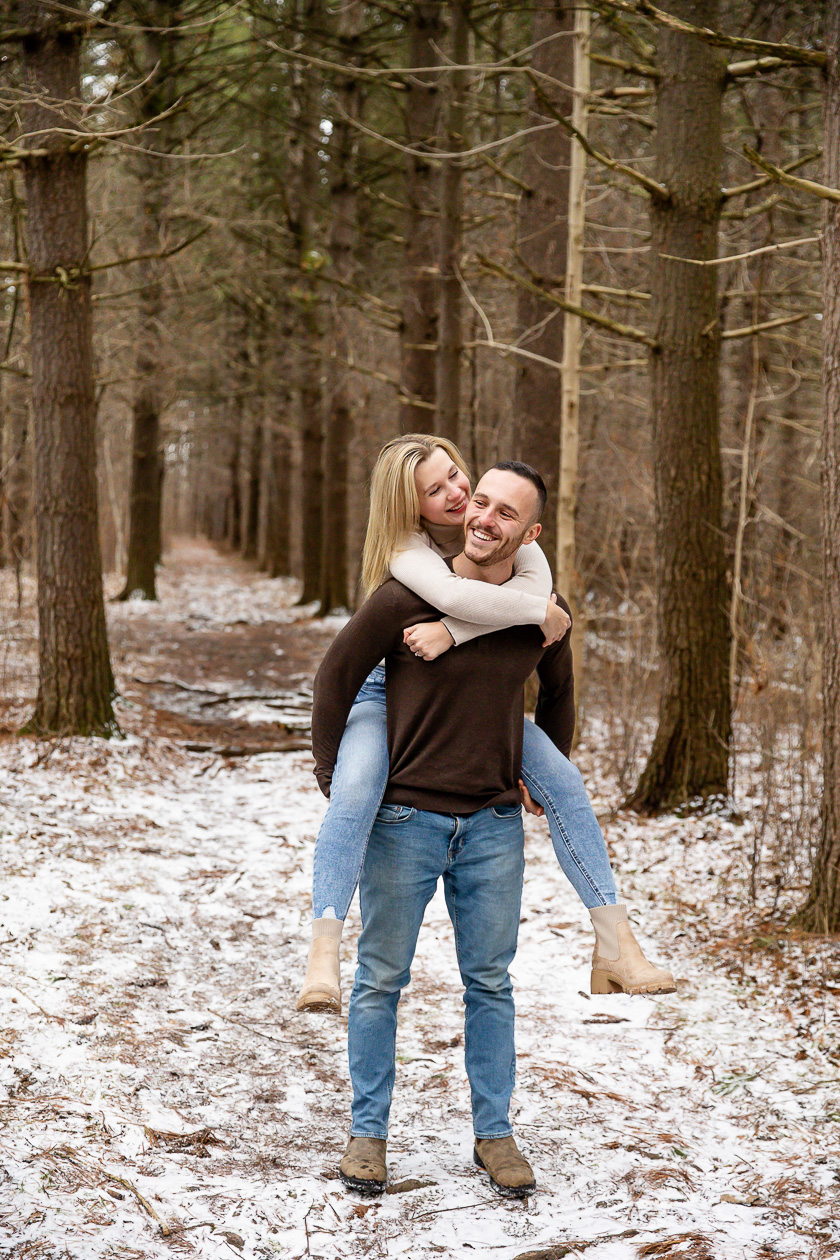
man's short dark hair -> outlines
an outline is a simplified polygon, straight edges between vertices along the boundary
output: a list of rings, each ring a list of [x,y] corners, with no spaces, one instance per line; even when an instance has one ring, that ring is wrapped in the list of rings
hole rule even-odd
[[[537,470],[524,462],[509,460],[497,462],[492,468],[511,472],[531,482],[537,491],[538,500],[537,509],[532,523],[540,520],[547,500],[547,490],[543,479]]]

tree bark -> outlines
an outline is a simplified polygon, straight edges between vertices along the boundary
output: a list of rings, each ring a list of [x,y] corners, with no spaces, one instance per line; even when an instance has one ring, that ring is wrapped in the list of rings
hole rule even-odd
[[[248,456],[246,498],[242,535],[242,556],[246,559],[253,559],[257,557],[260,506],[261,472],[263,460],[263,446],[264,438],[262,417],[256,412],[252,418]]]
[[[291,572],[290,501],[291,461],[290,440],[281,420],[267,419],[265,425],[266,440],[264,456],[265,468],[264,494],[266,519],[264,568],[270,578],[287,575]]]
[[[585,643],[585,607],[576,557],[576,536],[579,470],[581,318],[567,310],[563,315],[563,370],[561,384],[561,431],[556,520],[556,586],[569,605],[573,624],[571,642],[575,665],[575,684],[578,732],[581,728],[583,713],[583,674]],[[586,186],[585,178],[586,154],[581,144],[574,140],[571,147],[569,192],[565,296],[568,303],[580,307],[582,296]],[[587,110],[590,87],[590,9],[582,7],[576,10],[574,20],[572,122],[578,132],[585,136],[587,132]]]
[[[566,268],[571,141],[560,124],[529,137],[522,168],[522,179],[529,190],[520,194],[516,242],[519,256],[537,284],[562,288]],[[534,361],[522,359],[517,368],[513,405],[514,432],[518,435],[518,456],[542,473],[549,495],[540,544],[553,566],[556,552],[556,519],[561,418],[560,377],[556,370]],[[571,84],[574,72],[573,51],[574,4],[569,0],[537,0],[532,35],[534,69],[564,84]],[[563,312],[523,288],[517,293],[517,345],[560,364],[563,357]],[[531,96],[532,121],[550,121],[545,104],[564,116],[571,115],[572,100],[570,92],[540,83]]]
[[[60,18],[35,0],[27,0],[17,8],[31,34],[22,43],[23,71],[32,90],[21,111],[27,146],[48,154],[25,159],[31,348],[39,627],[39,680],[36,707],[28,728],[42,733],[109,734],[117,729],[111,702],[114,687],[107,643],[98,524],[91,296],[91,277],[83,271],[88,251],[85,149],[71,150],[72,139],[60,131],[73,128],[81,95],[79,34],[58,31]]]
[[[313,69],[306,67],[299,80],[297,97],[298,107],[299,180],[296,220],[293,226],[300,275],[298,299],[303,336],[298,360],[302,469],[302,567],[303,586],[299,603],[304,604],[320,599],[323,543],[323,409],[320,357],[320,330],[317,310],[318,292],[317,272],[321,261],[314,248],[314,212],[319,196],[319,160],[318,155],[320,114]],[[322,20],[322,0],[303,0],[303,16],[306,32],[310,36]]]
[[[461,160],[448,159],[444,164],[441,178],[440,303],[439,346],[437,361],[437,432],[457,443],[459,438],[462,343],[462,290],[460,272],[462,240],[464,164]],[[466,98],[469,86],[468,72],[462,69],[453,69],[448,72],[446,90],[447,112],[446,152],[458,152],[466,149]],[[454,0],[452,5],[450,55],[455,66],[467,66],[469,59],[469,34],[470,0]]]
[[[438,120],[439,87],[437,74],[423,74],[408,79],[405,103],[405,132],[409,147],[415,152],[405,157],[405,198],[406,206],[402,317],[400,327],[401,361],[401,394],[400,424],[402,433],[434,429],[436,405],[436,351],[438,336],[438,194],[439,174],[427,156],[435,151]],[[420,0],[410,5],[408,16],[408,58],[411,68],[439,65],[439,49],[443,34],[442,10],[439,3]]]
[[[808,898],[798,919],[806,929],[827,933],[840,932],[840,206],[827,200],[824,205],[823,254],[823,382],[824,404],[821,458],[824,641],[823,646],[823,787],[821,829]],[[833,5],[827,11],[826,45],[829,58],[824,109],[824,183],[836,188],[840,182],[840,7]]]
[[[134,399],[132,409],[132,458],[126,579],[119,598],[156,599],[156,568],[162,552],[161,522],[163,471],[160,425],[162,405],[163,352],[164,260],[151,257],[138,261],[139,283]],[[168,206],[168,172],[157,153],[170,149],[172,119],[159,117],[175,103],[178,83],[174,67],[178,17],[163,0],[133,0],[138,26],[132,51],[142,84],[136,97],[137,122],[146,128],[138,134],[135,171],[140,193],[137,254],[159,253],[165,242],[164,216]]]
[[[2,475],[0,512],[3,547],[2,565],[12,568],[15,575],[19,608],[22,601],[21,573],[23,562],[28,554],[31,543],[29,524],[32,493],[30,467],[27,410],[18,396],[10,397],[11,391],[0,381],[3,396],[2,446],[0,450],[0,464]]]
[[[328,375],[328,397],[325,415],[324,467],[324,530],[319,615],[349,606],[347,551],[348,517],[348,460],[354,417],[347,359],[352,357],[347,325],[349,314],[333,294],[331,305],[331,331],[332,355]],[[357,132],[350,121],[360,118],[362,99],[360,79],[352,72],[334,84],[338,105],[330,139],[331,213],[329,253],[334,275],[341,285],[352,285],[354,274],[354,250],[358,237],[357,206],[358,197]],[[359,0],[351,0],[341,10],[336,29],[341,62],[354,70],[359,61],[358,39],[363,23],[363,7]]]
[[[727,793],[730,734],[728,593],[722,519],[722,478],[718,414],[720,335],[716,268],[691,266],[667,257],[709,259],[716,257],[721,203],[722,122],[725,58],[699,39],[673,31],[659,30],[656,149],[657,180],[670,190],[667,197],[651,199],[652,312],[657,349],[652,355],[652,390],[657,576],[657,624],[661,664],[658,726],[649,759],[628,806],[650,814]],[[717,26],[717,0],[673,0],[668,11],[702,26]]]
[[[224,539],[234,551],[240,550],[242,535],[242,501],[240,472],[241,454],[241,432],[242,416],[238,405],[238,395],[234,395],[233,404],[228,410],[229,445],[228,472],[228,494],[226,502],[224,529]]]

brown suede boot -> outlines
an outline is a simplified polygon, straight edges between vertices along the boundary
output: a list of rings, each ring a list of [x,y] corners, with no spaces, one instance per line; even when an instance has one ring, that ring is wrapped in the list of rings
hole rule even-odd
[[[345,1153],[340,1164],[340,1178],[345,1185],[363,1195],[370,1196],[381,1194],[385,1189],[387,1178],[386,1155],[386,1140],[368,1137],[351,1137],[348,1141]]]
[[[528,1162],[520,1152],[513,1136],[494,1139],[475,1139],[473,1160],[476,1165],[489,1173],[491,1187],[503,1196],[521,1198],[526,1197],[537,1189],[533,1170]]]
[[[596,934],[596,943],[592,959],[591,990],[593,994],[623,993],[632,994],[658,994],[675,992],[676,984],[670,971],[655,966],[647,960],[636,940],[627,917],[626,906],[608,905],[589,910]]]

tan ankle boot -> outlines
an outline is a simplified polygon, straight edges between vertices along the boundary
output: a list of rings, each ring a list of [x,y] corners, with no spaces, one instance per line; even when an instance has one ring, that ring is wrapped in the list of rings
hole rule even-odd
[[[386,1153],[386,1140],[367,1137],[350,1137],[339,1170],[341,1180],[345,1185],[363,1195],[378,1195],[385,1189],[387,1178]]]
[[[631,994],[656,994],[674,992],[676,987],[672,972],[656,967],[646,959],[634,935],[627,917],[626,907],[610,905],[591,909],[590,914],[596,934],[596,942],[592,960],[591,989],[592,994],[626,993]]]
[[[329,936],[317,936],[311,943],[309,954],[307,975],[296,1003],[296,1009],[300,1011],[341,1013],[339,955],[340,940]]]
[[[475,1139],[473,1159],[475,1164],[488,1172],[492,1188],[504,1196],[522,1198],[534,1192],[536,1188],[534,1173],[526,1158],[520,1153],[513,1136],[494,1139]]]

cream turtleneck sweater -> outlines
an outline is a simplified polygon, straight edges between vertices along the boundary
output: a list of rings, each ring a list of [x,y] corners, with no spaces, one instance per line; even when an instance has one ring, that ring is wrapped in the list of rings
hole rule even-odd
[[[510,580],[501,586],[461,577],[454,573],[445,560],[463,551],[464,537],[462,526],[435,526],[424,522],[424,531],[412,534],[405,548],[391,559],[390,569],[392,576],[445,615],[443,620],[456,645],[493,631],[515,625],[542,624],[547,617],[547,607],[552,588],[552,575],[547,561],[536,541],[521,547],[514,557],[514,573]]]

